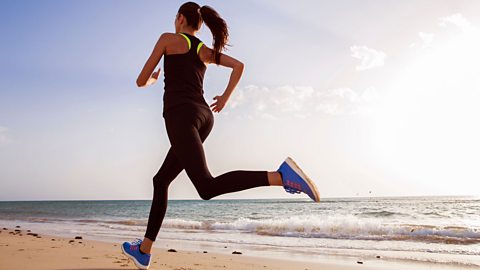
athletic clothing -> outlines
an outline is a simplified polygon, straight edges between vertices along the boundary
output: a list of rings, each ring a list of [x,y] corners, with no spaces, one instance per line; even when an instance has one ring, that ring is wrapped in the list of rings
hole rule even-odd
[[[184,169],[202,199],[207,200],[222,194],[263,186],[269,186],[268,177],[268,171],[255,171],[237,170],[228,172],[216,177],[212,176],[208,168],[202,143],[205,141],[213,127],[214,121],[213,113],[203,97],[198,95],[203,92],[203,75],[206,67],[201,67],[201,61],[198,57],[195,44],[199,44],[196,38],[190,35],[186,35],[191,41],[190,51],[184,55],[179,55],[174,58],[166,56],[165,61],[165,70],[169,66],[169,73],[165,72],[165,90],[170,91],[164,101],[164,105],[167,101],[169,108],[163,112],[168,137],[171,146],[163,163],[153,179],[154,192],[145,237],[155,242],[165,215],[168,201],[168,188],[170,184],[178,175]],[[181,69],[179,63],[185,64],[185,70]]]
[[[186,40],[189,46],[189,50],[187,53],[166,55],[164,59],[164,88],[165,90],[163,98],[164,102],[163,117],[169,109],[184,103],[194,103],[209,108],[208,103],[204,100],[203,82],[206,66],[198,57],[198,52],[203,44],[197,37],[184,33],[180,33]]]

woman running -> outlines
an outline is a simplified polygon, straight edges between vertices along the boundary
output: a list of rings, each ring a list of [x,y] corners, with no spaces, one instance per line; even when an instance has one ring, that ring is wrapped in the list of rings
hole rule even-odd
[[[219,113],[225,106],[242,74],[244,66],[242,62],[221,52],[227,44],[229,34],[226,23],[212,7],[199,5],[193,2],[187,2],[180,7],[175,19],[175,33],[165,33],[161,35],[137,80],[137,86],[142,87],[150,85],[158,79],[160,70],[153,72],[162,57],[164,57],[164,103],[163,112],[167,133],[171,146],[158,172],[153,178],[154,192],[146,231],[143,240],[137,239],[132,242],[123,242],[122,247],[123,253],[133,260],[139,269],[148,269],[150,264],[151,250],[165,215],[168,199],[168,186],[184,168],[202,200],[207,200],[222,194],[240,191],[261,186],[283,186],[287,192],[294,193],[304,192],[314,201],[319,202],[319,194],[314,184],[289,156],[276,171],[250,171],[240,170],[232,171],[213,177],[208,168],[202,143],[204,142],[212,129],[214,121],[213,111]],[[215,102],[209,106],[203,95],[203,81],[207,64],[216,64],[233,69],[225,91],[222,95],[214,97]],[[195,36],[203,21],[208,26],[213,36],[213,49],[209,48]]]

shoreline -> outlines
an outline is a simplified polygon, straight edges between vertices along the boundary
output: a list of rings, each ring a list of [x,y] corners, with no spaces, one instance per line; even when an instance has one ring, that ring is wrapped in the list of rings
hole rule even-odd
[[[80,235],[73,235],[69,237],[38,233],[19,226],[21,228],[12,228],[4,227],[0,228],[0,269],[7,269],[112,269],[137,269],[134,264],[120,251],[120,243],[89,239]],[[152,253],[152,259],[150,269],[174,269],[178,270],[195,269],[263,269],[268,270],[273,269],[288,270],[299,269],[303,270],[308,269],[348,270],[359,269],[373,270],[380,269],[475,269],[471,267],[439,264],[423,262],[400,262],[377,259],[355,259],[355,256],[338,256],[328,259],[327,256],[317,257],[318,261],[296,259],[292,257],[280,258],[272,258],[247,254],[241,250],[235,250],[242,254],[228,254],[223,252],[211,251],[207,248],[186,249],[182,248],[168,247],[176,251],[170,253],[167,248],[154,246]],[[73,239],[77,236],[82,239]]]
[[[0,235],[0,269],[7,269],[129,269],[137,269],[133,263],[126,258],[121,252],[119,244],[96,240],[70,238],[36,233],[22,228],[2,228]],[[193,251],[175,249],[174,253],[163,248],[154,247],[152,251],[152,261],[149,269],[175,269],[179,270],[194,269],[215,269],[219,268],[230,269],[280,269],[284,270],[295,269],[358,269],[353,266],[322,263],[302,262],[291,260],[283,260],[236,254],[231,255],[213,252],[204,252],[203,250]],[[367,267],[366,269],[381,269]]]

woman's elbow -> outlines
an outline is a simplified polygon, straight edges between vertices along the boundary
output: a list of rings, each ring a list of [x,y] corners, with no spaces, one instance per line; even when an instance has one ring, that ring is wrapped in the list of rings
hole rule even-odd
[[[244,64],[241,62],[239,61],[235,63],[234,68],[235,69],[242,71],[244,70]]]
[[[140,80],[140,79],[139,77],[136,81],[137,88],[138,87],[144,87],[145,85],[145,83],[144,82]]]

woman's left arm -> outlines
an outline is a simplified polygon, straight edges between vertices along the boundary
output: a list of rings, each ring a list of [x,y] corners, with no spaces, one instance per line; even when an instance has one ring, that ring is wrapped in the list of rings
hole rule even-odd
[[[232,57],[225,54],[221,54],[220,57],[220,61],[219,65],[231,68],[232,70],[231,72],[229,81],[224,93],[222,94],[228,99],[237,85],[243,73],[244,69],[244,64],[240,61]]]
[[[157,72],[153,72],[160,61],[162,57],[165,52],[167,37],[167,33],[165,33],[160,36],[150,56],[146,62],[143,68],[136,81],[137,87],[145,87],[155,83],[158,78],[160,71],[160,66]]]
[[[218,65],[224,66],[232,69],[229,81],[226,88],[224,92],[221,96],[215,96],[213,99],[217,101],[209,106],[212,107],[212,111],[216,112],[220,112],[225,106],[227,102],[238,83],[243,73],[244,69],[244,64],[240,61],[230,56],[221,53],[220,56]],[[206,63],[212,64],[215,63],[212,50],[206,46],[202,46],[200,50],[200,59]]]

